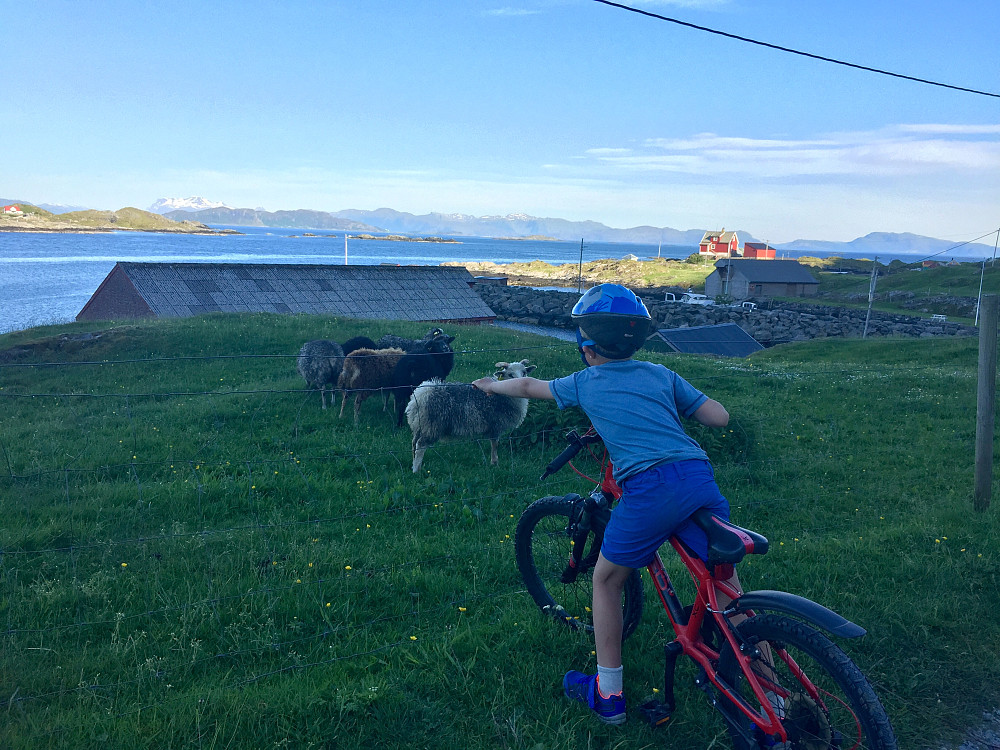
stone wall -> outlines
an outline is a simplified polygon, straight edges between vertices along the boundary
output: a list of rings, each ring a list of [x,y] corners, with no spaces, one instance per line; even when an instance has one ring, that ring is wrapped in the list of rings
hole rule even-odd
[[[865,326],[866,310],[797,303],[773,303],[767,300],[754,300],[759,306],[753,311],[717,306],[699,306],[642,297],[658,328],[675,328],[735,322],[764,346],[823,337],[862,337]],[[530,287],[477,285],[475,290],[496,313],[499,319],[527,324],[572,329],[571,311],[578,298],[576,293],[537,290]],[[948,322],[933,322],[927,318],[872,311],[868,326],[868,337],[904,337],[975,336],[979,331],[974,327]]]

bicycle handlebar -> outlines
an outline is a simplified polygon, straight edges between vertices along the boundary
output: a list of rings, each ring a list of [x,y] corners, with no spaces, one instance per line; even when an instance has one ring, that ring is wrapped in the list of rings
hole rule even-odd
[[[566,440],[571,444],[566,448],[554,459],[549,463],[539,479],[543,480],[556,472],[560,469],[579,453],[582,448],[587,444],[600,441],[600,438],[596,435],[588,435],[580,436],[574,429],[566,434]]]

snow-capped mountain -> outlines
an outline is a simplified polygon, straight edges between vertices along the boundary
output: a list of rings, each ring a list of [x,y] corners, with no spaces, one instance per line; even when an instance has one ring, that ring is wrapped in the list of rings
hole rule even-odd
[[[189,197],[187,198],[161,198],[152,204],[148,210],[153,213],[162,214],[178,210],[192,212],[206,209],[223,208],[231,208],[224,203],[220,202],[213,202],[201,197]]]

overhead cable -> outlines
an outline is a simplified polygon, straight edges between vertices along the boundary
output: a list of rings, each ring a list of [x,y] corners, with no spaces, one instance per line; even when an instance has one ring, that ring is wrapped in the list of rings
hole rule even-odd
[[[594,0],[596,2],[660,20],[670,22],[678,25],[775,50],[789,53],[813,59],[880,74],[944,88],[996,98],[1000,98],[1000,93],[991,92],[953,85],[875,68],[798,50],[694,24],[670,17],[639,9],[609,0]]]

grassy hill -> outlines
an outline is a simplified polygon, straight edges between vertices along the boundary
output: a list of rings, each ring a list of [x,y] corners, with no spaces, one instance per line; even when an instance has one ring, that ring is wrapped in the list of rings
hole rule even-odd
[[[87,210],[70,212],[57,215],[30,204],[19,204],[25,215],[21,217],[0,216],[0,231],[56,232],[93,231],[137,231],[205,234],[233,234],[235,230],[214,230],[201,223],[190,221],[175,221],[157,214],[130,207],[123,208],[116,211]]]
[[[604,728],[561,696],[560,678],[567,669],[594,669],[593,643],[542,618],[525,594],[514,565],[512,539],[518,513],[536,497],[587,489],[566,471],[542,483],[537,476],[581,415],[538,402],[491,468],[488,445],[466,440],[440,444],[428,452],[420,476],[410,473],[410,437],[373,398],[364,403],[359,427],[321,407],[295,372],[295,356],[304,340],[390,333],[422,335],[426,325],[275,315],[213,316],[110,326],[90,322],[0,335],[0,467],[0,619],[5,625],[0,667],[5,689],[0,744],[3,748],[313,747],[453,748],[726,747],[726,728],[693,684],[690,664],[678,669],[678,713],[656,734],[634,715],[623,729]],[[971,510],[977,343],[943,340],[825,340],[772,348],[743,361],[651,354],[727,405],[733,417],[729,429],[693,431],[710,452],[736,521],[770,537],[772,552],[745,562],[739,570],[747,588],[782,588],[821,601],[869,630],[865,639],[840,643],[875,682],[905,749],[955,747],[961,735],[999,701],[1000,629],[994,610],[1000,575],[1000,531],[995,504],[986,514]],[[505,329],[457,327],[455,381],[490,373],[496,360],[530,358],[542,379],[567,374],[580,365],[572,345]],[[662,681],[662,644],[669,636],[651,590],[642,626],[625,645],[626,689],[634,705]]]

